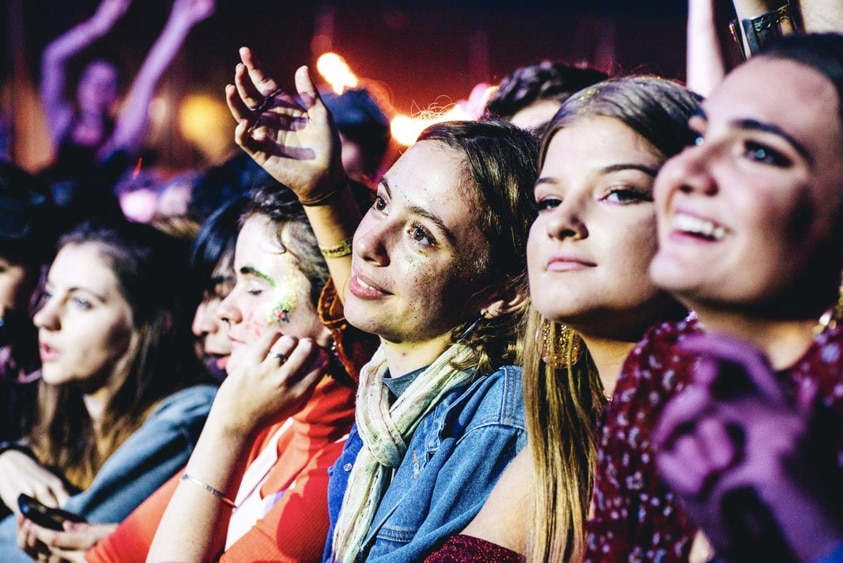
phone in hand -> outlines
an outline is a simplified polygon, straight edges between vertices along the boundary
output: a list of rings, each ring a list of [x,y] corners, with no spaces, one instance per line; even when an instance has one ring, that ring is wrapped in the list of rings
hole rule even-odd
[[[63,531],[63,521],[68,521],[77,523],[86,522],[85,518],[77,514],[56,508],[51,508],[46,506],[37,500],[25,494],[20,494],[18,498],[18,504],[23,516],[38,525],[52,530]]]

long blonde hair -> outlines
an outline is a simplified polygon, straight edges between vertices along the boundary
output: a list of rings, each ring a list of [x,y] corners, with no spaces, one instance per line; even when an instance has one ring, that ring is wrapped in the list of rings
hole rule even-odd
[[[540,330],[542,322],[550,322],[548,341],[555,342],[561,325],[542,318],[538,311],[533,309],[527,322],[524,358],[524,397],[530,447],[535,476],[532,508],[534,525],[527,542],[527,561],[552,562],[581,560],[585,550],[585,524],[591,495],[596,457],[595,426],[605,404],[602,386],[597,369],[587,351],[576,361],[563,368],[554,368],[543,361],[539,344],[545,339],[532,337]],[[699,98],[676,82],[651,76],[632,76],[607,80],[589,87],[575,94],[564,103],[549,124],[542,141],[539,164],[541,170],[552,137],[559,130],[583,119],[599,116],[616,119],[636,132],[666,159],[680,152],[691,140],[686,121],[698,105]],[[563,357],[570,355],[570,350],[562,350]]]
[[[605,405],[602,383],[584,343],[578,342],[582,350],[578,357],[573,353],[574,341],[565,339],[560,343],[561,325],[546,320],[531,306],[527,317],[523,385],[529,446],[533,462],[531,520],[534,524],[527,539],[527,561],[555,562],[581,559],[584,554],[584,525],[593,485],[593,468],[596,462],[595,424]],[[541,357],[547,353],[541,334],[543,323],[548,323],[547,330],[548,341],[558,343],[565,348],[552,351],[554,355],[571,360],[563,367],[549,366]]]

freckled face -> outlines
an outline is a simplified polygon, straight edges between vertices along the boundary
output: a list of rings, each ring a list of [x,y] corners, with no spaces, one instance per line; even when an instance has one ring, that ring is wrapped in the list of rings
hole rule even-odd
[[[219,317],[230,323],[228,335],[231,345],[231,355],[228,362],[228,370],[232,372],[241,361],[249,346],[268,332],[292,335],[301,338],[308,337],[316,339],[325,331],[309,298],[310,284],[298,266],[297,259],[278,242],[276,226],[264,215],[254,215],[247,219],[238,235],[234,257],[235,283],[234,288],[217,308]],[[286,234],[286,229],[282,234],[282,241]]]
[[[378,335],[390,342],[427,342],[440,339],[461,323],[477,316],[482,305],[477,294],[481,288],[481,274],[488,255],[487,245],[475,218],[477,201],[459,185],[463,172],[463,153],[437,141],[421,141],[409,149],[385,175],[379,186],[375,203],[363,219],[354,236],[351,279],[345,307],[346,318],[358,328]]]

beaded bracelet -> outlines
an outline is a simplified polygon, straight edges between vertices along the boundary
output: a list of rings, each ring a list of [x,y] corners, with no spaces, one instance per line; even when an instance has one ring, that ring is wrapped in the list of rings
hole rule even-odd
[[[218,490],[210,485],[189,475],[188,473],[184,473],[180,479],[180,482],[188,481],[193,483],[215,496],[222,502],[234,510],[238,509],[235,502]]]
[[[352,247],[353,239],[347,239],[335,245],[329,246],[320,246],[319,249],[323,257],[328,258],[341,258],[349,256],[352,254]]]

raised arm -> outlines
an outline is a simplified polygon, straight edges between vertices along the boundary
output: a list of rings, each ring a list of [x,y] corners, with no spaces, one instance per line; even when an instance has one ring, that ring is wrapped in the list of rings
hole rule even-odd
[[[687,87],[691,90],[704,96],[708,95],[715,86],[720,83],[725,75],[725,66],[716,27],[714,4],[714,0],[688,0],[687,46]]]
[[[175,0],[169,17],[162,32],[150,50],[133,82],[126,99],[117,118],[112,136],[100,153],[100,158],[104,158],[119,150],[125,150],[132,154],[136,153],[140,148],[148,122],[148,106],[154,93],[157,83],[177,53],[186,37],[194,25],[212,15],[215,9],[215,0]]]
[[[235,84],[226,86],[226,98],[231,112],[238,124],[235,130],[235,142],[274,178],[294,191],[304,206],[307,216],[328,264],[331,275],[342,300],[351,272],[350,242],[361,216],[342,167],[339,134],[326,107],[323,103],[306,66],[299,68],[295,76],[297,97],[282,91],[276,81],[265,73],[260,63],[249,48],[240,48],[241,63],[235,68]]]
[[[46,46],[42,55],[40,93],[51,140],[54,146],[58,144],[73,119],[73,103],[64,96],[66,84],[66,67],[67,61],[110,31],[118,19],[123,15],[130,4],[131,0],[103,0],[96,12],[91,18],[77,25],[54,40]]]
[[[838,0],[798,0],[797,4],[799,8],[806,32],[835,32],[839,33],[843,32],[843,4]]]

